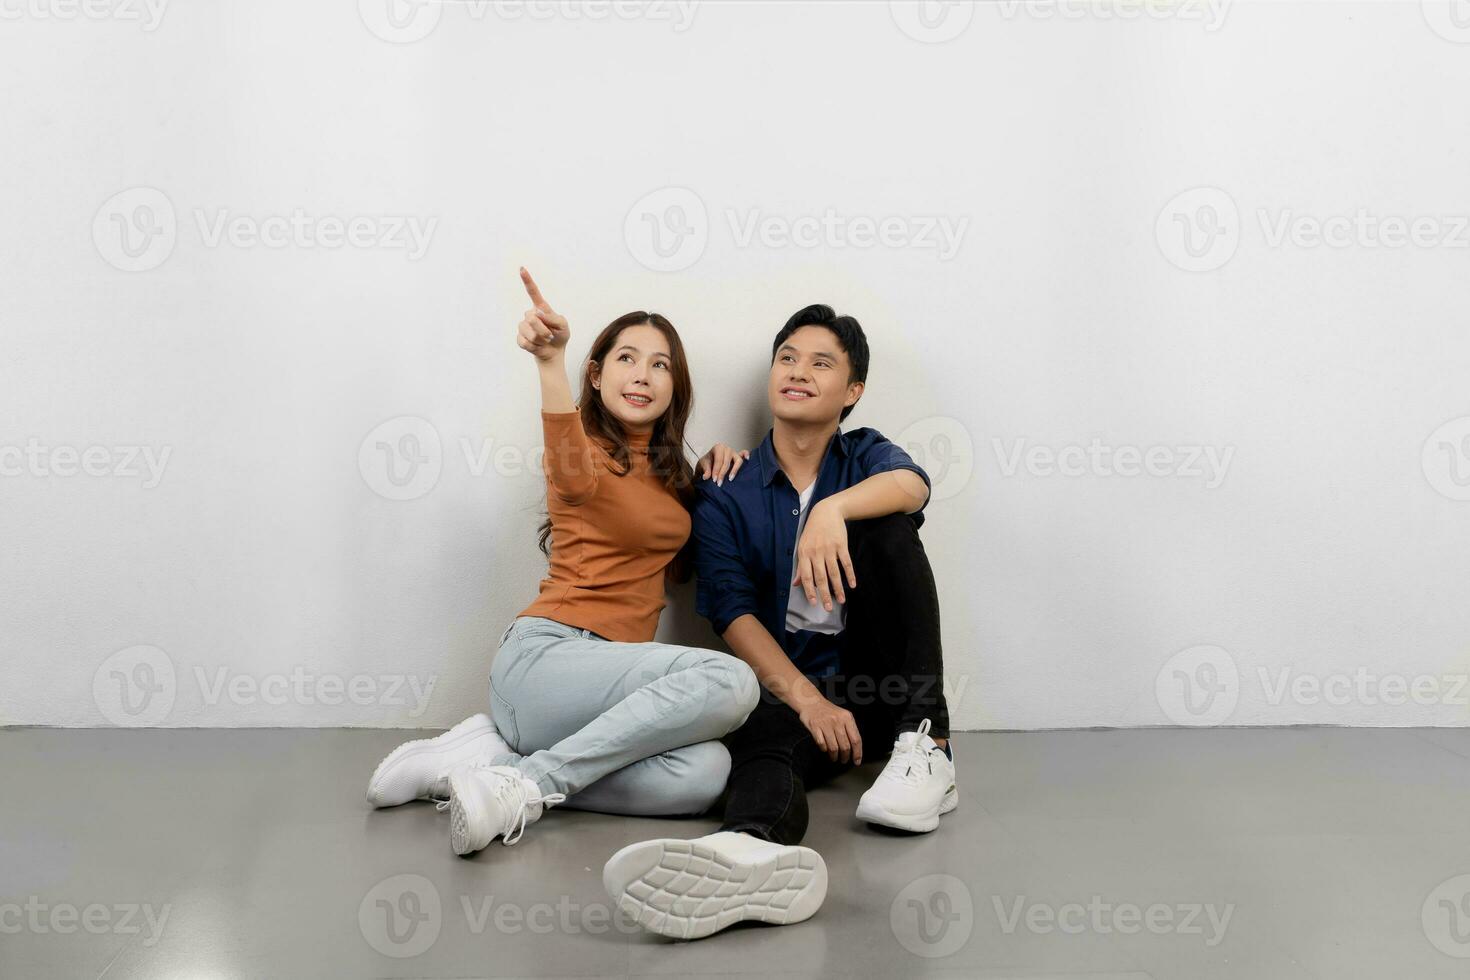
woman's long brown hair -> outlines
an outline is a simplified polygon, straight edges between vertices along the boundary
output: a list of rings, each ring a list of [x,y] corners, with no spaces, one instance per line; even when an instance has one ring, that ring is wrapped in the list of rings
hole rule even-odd
[[[596,363],[600,375],[604,362],[624,329],[648,324],[659,330],[668,342],[673,388],[670,406],[655,422],[647,450],[651,472],[662,476],[665,485],[688,511],[692,508],[697,497],[693,469],[684,452],[685,428],[693,407],[692,382],[684,349],[677,331],[667,319],[656,313],[636,311],[620,316],[605,327],[597,336],[582,367],[578,407],[584,429],[590,438],[601,443],[616,463],[618,476],[626,475],[631,466],[630,448],[623,425],[605,406],[598,391],[592,384],[592,365]],[[671,562],[669,573],[674,579],[682,582],[688,575],[688,544]],[[549,557],[552,525],[549,514],[539,527],[538,546]]]

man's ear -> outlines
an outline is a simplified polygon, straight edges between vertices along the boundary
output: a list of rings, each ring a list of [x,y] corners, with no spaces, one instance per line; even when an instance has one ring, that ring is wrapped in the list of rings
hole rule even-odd
[[[844,403],[844,408],[854,406],[861,397],[865,390],[865,386],[863,382],[854,382],[848,386],[846,399]]]

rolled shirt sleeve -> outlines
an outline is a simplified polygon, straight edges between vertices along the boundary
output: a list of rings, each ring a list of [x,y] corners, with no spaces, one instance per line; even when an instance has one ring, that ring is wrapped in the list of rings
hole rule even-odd
[[[859,467],[864,479],[880,473],[898,470],[909,470],[917,474],[924,482],[927,491],[925,501],[913,515],[917,523],[922,523],[922,513],[932,494],[932,483],[929,476],[902,447],[873,430],[867,430],[871,439],[865,440],[857,454]]]

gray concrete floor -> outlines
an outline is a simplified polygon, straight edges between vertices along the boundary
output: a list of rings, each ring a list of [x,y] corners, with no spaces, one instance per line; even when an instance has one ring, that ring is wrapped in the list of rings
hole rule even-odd
[[[771,976],[1110,978],[1464,978],[1470,968],[1470,763],[1470,730],[1257,729],[987,734],[957,736],[962,805],[930,836],[889,835],[857,823],[851,814],[876,765],[813,793],[810,844],[823,852],[831,875],[828,902],[812,921],[791,927],[742,926],[696,943],[675,943],[633,930],[610,916],[600,866],[613,849],[648,836],[694,836],[715,828],[715,820],[632,819],[554,810],[513,848],[497,844],[469,861],[451,855],[444,818],[430,803],[374,812],[362,800],[365,781],[380,757],[412,732],[351,730],[0,730],[0,977],[218,978],[251,977]]]

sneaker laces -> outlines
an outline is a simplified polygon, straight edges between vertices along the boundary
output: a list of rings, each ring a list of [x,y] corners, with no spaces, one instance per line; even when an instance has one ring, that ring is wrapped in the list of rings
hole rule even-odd
[[[451,804],[448,787],[448,778],[452,772],[459,769],[472,770],[488,769],[492,767],[488,760],[481,760],[463,762],[458,765],[441,770],[434,783],[443,782],[446,788],[444,798],[430,797],[436,801],[436,811],[442,812],[449,809]]]
[[[491,765],[487,760],[469,764],[468,769],[494,771],[501,777],[493,782],[491,791],[505,813],[510,814],[499,835],[504,845],[514,845],[523,835],[528,819],[528,809],[538,805],[544,808],[564,802],[567,798],[565,794],[559,793],[542,794],[527,787],[536,785],[512,767]],[[443,800],[436,805],[436,809],[442,811],[450,806],[450,800]]]
[[[928,774],[932,768],[928,758],[928,750],[922,746],[922,741],[931,729],[931,721],[926,717],[920,724],[912,740],[907,742],[901,737],[895,742],[895,747],[883,773],[911,784],[918,782],[921,774]]]
[[[432,794],[427,798],[434,800],[436,805],[436,811],[442,812],[450,808],[450,798],[448,778],[453,771],[458,768],[485,768],[487,764],[477,761],[469,763],[464,763],[441,770],[432,784],[437,787],[441,782],[445,788],[443,798]]]

